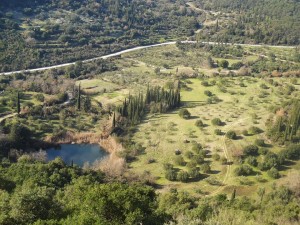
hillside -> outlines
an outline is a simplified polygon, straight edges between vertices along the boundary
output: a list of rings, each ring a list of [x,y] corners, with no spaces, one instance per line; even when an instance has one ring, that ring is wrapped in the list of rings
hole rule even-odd
[[[299,4],[298,0],[132,0],[1,0],[0,5],[0,225],[94,225],[300,225],[300,91]]]
[[[299,45],[299,1],[278,1],[274,0],[262,1],[247,1],[242,4],[238,1],[197,1],[193,2],[161,0],[157,1],[111,1],[107,0],[89,1],[14,1],[3,0],[0,4],[0,35],[1,39],[0,46],[1,51],[0,58],[0,71],[8,71],[40,67],[73,61],[78,61],[116,51],[125,48],[170,40],[184,39],[188,37],[193,39],[226,42],[278,44],[283,45]]]

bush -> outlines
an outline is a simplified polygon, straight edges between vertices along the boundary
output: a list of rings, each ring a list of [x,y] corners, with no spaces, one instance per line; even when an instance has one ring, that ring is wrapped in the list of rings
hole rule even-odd
[[[243,149],[243,151],[244,155],[249,156],[257,156],[258,154],[258,147],[255,145],[249,145],[247,146]]]
[[[241,62],[235,62],[237,63],[233,63],[231,66],[231,69],[236,70],[240,69],[243,65],[243,63]]]
[[[193,143],[192,150],[194,152],[197,154],[199,154],[203,148],[201,144],[199,143]]]
[[[253,126],[249,128],[249,132],[252,134],[259,134],[263,132],[263,130],[257,127]]]
[[[191,160],[191,161],[186,164],[186,165],[188,168],[192,168],[197,167],[197,163],[196,160]]]
[[[169,163],[164,163],[163,166],[165,170],[168,170],[173,169],[173,165]]]
[[[207,163],[205,163],[201,165],[201,169],[203,173],[210,173],[211,172],[211,168],[209,164]]]
[[[199,170],[197,167],[192,167],[194,168],[190,168],[188,173],[191,179],[195,179],[199,178],[200,175]]]
[[[284,162],[284,158],[282,158],[278,157],[278,155],[272,152],[268,152],[264,157],[264,158],[263,162],[258,165],[258,167],[262,170],[267,170],[273,168],[271,167],[277,168]]]
[[[265,155],[270,151],[266,148],[259,148],[258,153],[260,155]]]
[[[206,96],[210,96],[209,97],[213,95],[211,91],[207,90],[205,90],[204,93]]]
[[[187,182],[189,178],[189,174],[187,172],[183,171],[179,171],[177,175],[177,180],[183,182]]]
[[[243,130],[242,133],[244,136],[248,136],[249,135],[247,130]]]
[[[229,64],[230,63],[226,60],[221,60],[218,65],[220,67],[224,68],[228,68]]]
[[[173,169],[170,169],[166,170],[165,174],[165,178],[170,181],[175,181],[177,177],[177,174],[175,170]]]
[[[210,85],[209,84],[208,81],[203,81],[202,80],[201,85],[206,87]]]
[[[299,160],[300,158],[300,144],[296,145],[296,144],[292,145],[291,145],[286,148],[286,149],[281,151],[281,155],[282,153],[286,159],[295,160]]]
[[[229,131],[226,133],[226,137],[233,140],[236,139],[237,135],[236,135],[235,131]]]
[[[203,120],[197,120],[195,123],[196,126],[199,127],[204,127],[205,126],[203,122],[201,121]]]
[[[44,102],[45,99],[43,94],[41,93],[37,94],[35,97],[38,101],[43,102]]]
[[[277,169],[273,167],[269,170],[268,170],[267,174],[269,174],[267,175],[274,179],[278,179],[280,176],[280,175]]]
[[[180,109],[179,114],[180,117],[185,119],[189,119],[191,115],[189,111],[186,109]]]
[[[195,162],[200,165],[201,164],[204,162],[204,157],[200,155],[195,155],[192,160],[194,162]]]
[[[263,139],[256,139],[255,142],[256,145],[260,147],[264,147],[266,145]]]
[[[226,165],[228,162],[227,158],[223,156],[222,158],[221,156],[221,160],[220,160],[222,165]]]
[[[234,172],[236,176],[248,176],[253,174],[253,170],[250,166],[246,165],[242,165],[240,166],[236,168],[235,168]]]
[[[179,155],[174,158],[174,163],[179,166],[185,166],[186,164],[186,163],[181,155]]]
[[[212,122],[211,120],[212,125],[217,126],[221,126],[222,125],[222,121],[218,118],[214,118],[213,120],[212,118]]]
[[[246,163],[247,163],[252,166],[256,167],[258,164],[257,160],[254,156],[250,156],[246,158]]]
[[[219,129],[215,129],[214,132],[214,134],[218,135],[222,135],[222,131]]]
[[[216,153],[212,155],[212,158],[217,161],[220,160],[220,155]]]
[[[189,159],[191,159],[194,155],[191,151],[187,151],[185,154],[185,156]]]

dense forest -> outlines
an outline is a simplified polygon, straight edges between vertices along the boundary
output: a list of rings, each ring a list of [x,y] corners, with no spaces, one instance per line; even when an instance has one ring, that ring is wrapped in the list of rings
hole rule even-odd
[[[84,171],[80,167],[66,165],[62,160],[58,159],[46,164],[28,155],[24,155],[19,158],[17,163],[13,163],[3,160],[0,165],[0,224],[6,225],[19,224],[128,224],[176,224],[221,224],[297,224],[299,213],[299,190],[296,186],[286,187],[274,186],[272,190],[259,189],[256,200],[238,196],[233,192],[229,198],[222,194],[210,198],[197,199],[187,193],[178,191],[174,189],[167,193],[158,195],[151,186],[146,185],[146,180],[125,182],[117,181],[111,182],[109,177],[100,172]]]
[[[36,1],[32,2],[14,1],[4,1],[0,7],[1,18],[0,22],[1,48],[2,49],[0,58],[2,71],[18,69],[38,67],[44,65],[52,65],[56,63],[66,62],[86,59],[90,57],[97,56],[132,46],[158,42],[165,39],[170,39],[182,36],[190,35],[199,25],[196,12],[184,10],[179,2],[175,3],[164,1],[155,2],[139,1],[112,1],[103,0],[99,1]]]
[[[242,42],[265,43],[276,45],[280,44],[285,45],[299,45],[299,34],[300,26],[299,22],[300,18],[300,6],[299,1],[295,0],[291,1],[287,0],[266,0],[262,1],[258,0],[253,1],[251,0],[242,1],[236,0],[214,0],[212,1],[200,1],[199,6],[207,10],[223,12],[228,15],[235,14],[234,19],[224,22],[220,19],[213,29],[209,29],[209,34],[212,35],[220,41],[227,42]],[[207,33],[205,31],[203,38]],[[222,19],[222,15],[218,16]]]

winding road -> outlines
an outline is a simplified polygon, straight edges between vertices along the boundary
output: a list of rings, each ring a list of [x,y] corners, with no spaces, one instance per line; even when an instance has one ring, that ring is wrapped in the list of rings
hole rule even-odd
[[[84,63],[95,61],[101,59],[105,59],[131,52],[143,49],[155,47],[169,45],[173,45],[177,43],[174,41],[169,41],[171,42],[166,42],[158,44],[149,45],[143,46],[139,46],[124,50],[114,53],[89,59],[81,61]],[[26,72],[27,73],[42,71],[53,69],[70,66],[71,65],[75,65],[76,62],[70,62],[72,63],[67,63],[44,67],[33,69],[29,69],[21,70],[17,71],[5,72],[0,73],[0,75],[10,75],[15,74],[22,73]],[[295,46],[278,46],[270,45],[250,44],[245,44],[229,43],[209,42],[200,42],[200,43],[212,45],[216,45],[220,44],[227,45],[244,46],[253,47],[267,47],[286,48],[295,48]],[[181,43],[197,43],[197,41],[181,41]]]
[[[0,118],[0,123],[6,119],[8,118],[15,117],[13,116],[17,115],[17,113],[13,113],[6,115]]]

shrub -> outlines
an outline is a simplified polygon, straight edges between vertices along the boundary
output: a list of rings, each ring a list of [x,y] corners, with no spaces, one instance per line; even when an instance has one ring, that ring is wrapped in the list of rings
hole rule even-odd
[[[222,135],[222,131],[219,129],[215,129],[214,132],[214,134],[218,135]]]
[[[186,109],[180,109],[179,114],[180,117],[185,119],[189,119],[191,115],[189,111]]]
[[[191,151],[187,151],[185,154],[185,156],[189,159],[191,159],[193,156],[194,155]]]
[[[204,162],[204,157],[200,155],[196,155],[194,156],[192,161],[193,161],[200,165],[201,164]]]
[[[252,166],[256,167],[258,164],[257,160],[254,156],[250,156],[246,158],[246,163],[247,163]]]
[[[235,131],[229,131],[226,133],[226,137],[233,140],[236,139],[237,135],[236,135]]]
[[[155,163],[156,160],[152,158],[149,158],[147,161],[148,164]]]
[[[170,169],[166,170],[165,174],[165,178],[170,181],[175,181],[177,177],[177,174],[175,170],[173,169]]]
[[[236,70],[240,69],[243,65],[243,63],[239,61],[239,62],[234,63],[231,65],[231,69]]]
[[[174,163],[179,166],[185,166],[186,163],[181,155],[179,155],[174,158]]]
[[[189,168],[192,168],[197,167],[197,163],[196,160],[190,160],[192,161],[188,162],[186,166]]]
[[[221,156],[221,160],[220,160],[222,165],[226,165],[228,162],[227,158],[223,156],[222,158]]]
[[[270,151],[266,148],[259,148],[258,153],[260,155],[265,155]]]
[[[41,93],[37,94],[35,97],[38,101],[43,102],[44,102],[45,99],[43,94]]]
[[[165,170],[168,170],[173,169],[173,165],[169,163],[164,163],[163,166]]]
[[[235,168],[234,172],[236,176],[248,176],[252,174],[253,174],[253,170],[250,166],[246,165],[242,165],[240,166],[236,168]]]
[[[223,68],[228,68],[229,64],[230,63],[226,60],[221,60],[218,65],[219,66]]]
[[[201,153],[200,152],[203,148],[201,144],[199,143],[193,143],[192,150],[193,151],[197,154]]]
[[[197,167],[192,167],[194,168],[190,168],[188,173],[189,175],[192,179],[196,179],[199,178],[200,175],[199,170]]]
[[[288,146],[286,149],[281,151],[281,155],[282,153],[286,159],[295,160],[299,160],[300,158],[300,144],[297,145],[295,144]]]
[[[253,126],[249,128],[249,132],[252,134],[258,134],[263,132],[263,130],[257,127]]]
[[[205,90],[204,93],[206,96],[212,96],[213,95],[211,91],[207,90]]]
[[[278,179],[280,176],[280,175],[277,169],[273,167],[269,170],[268,170],[267,174],[269,174],[267,175],[274,179]]]
[[[183,182],[187,182],[189,178],[189,174],[187,172],[183,171],[179,171],[177,175],[177,180]]]
[[[249,135],[247,130],[243,130],[242,133],[244,136],[248,136]]]
[[[203,173],[210,173],[211,172],[211,168],[209,164],[207,163],[205,163],[201,165],[201,169]]]
[[[201,85],[206,87],[210,85],[209,84],[208,81],[203,81],[202,80]]]
[[[217,126],[221,126],[222,125],[222,121],[218,118],[214,118],[213,120],[212,118],[212,122],[211,120],[212,125]]]
[[[258,165],[258,167],[262,170],[267,170],[273,168],[271,167],[278,168],[284,161],[284,159],[283,158],[279,158],[278,155],[272,152],[268,152],[264,157],[264,158],[263,162]]]
[[[220,160],[220,155],[216,153],[212,155],[212,158],[217,161]]]
[[[199,127],[204,127],[204,122],[203,124],[202,120],[197,120],[195,123],[196,126]]]
[[[260,147],[264,147],[266,145],[263,139],[256,139],[255,142],[256,145]]]
[[[243,149],[243,151],[244,155],[249,156],[247,155],[253,156],[257,156],[258,154],[258,147],[255,145],[249,145],[247,146]]]

